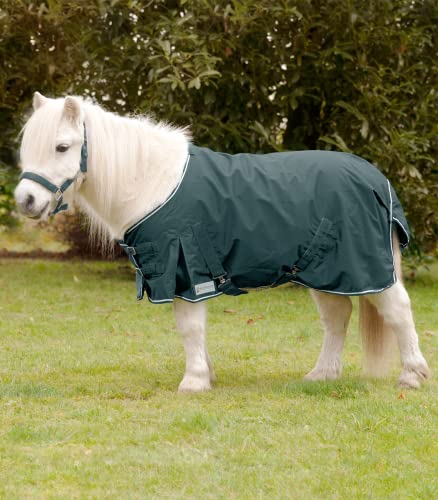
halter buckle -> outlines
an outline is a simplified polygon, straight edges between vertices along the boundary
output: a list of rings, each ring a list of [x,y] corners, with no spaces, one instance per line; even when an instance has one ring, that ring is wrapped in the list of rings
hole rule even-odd
[[[57,202],[62,198],[63,192],[58,188],[56,192],[54,194],[55,199]]]

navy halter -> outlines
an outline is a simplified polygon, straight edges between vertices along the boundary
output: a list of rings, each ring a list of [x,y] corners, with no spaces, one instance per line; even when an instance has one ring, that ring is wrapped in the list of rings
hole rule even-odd
[[[54,215],[69,208],[67,203],[63,204],[63,194],[77,178],[81,173],[84,174],[87,172],[87,160],[88,156],[86,126],[84,122],[84,141],[81,148],[81,152],[80,169],[74,177],[66,179],[59,187],[54,184],[41,175],[31,172],[24,171],[20,177],[20,181],[23,179],[28,179],[40,184],[54,194],[57,204],[54,210],[48,215]]]

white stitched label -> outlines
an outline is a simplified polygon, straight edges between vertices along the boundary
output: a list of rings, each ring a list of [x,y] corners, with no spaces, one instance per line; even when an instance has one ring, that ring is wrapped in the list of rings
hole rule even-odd
[[[196,295],[200,295],[216,291],[214,281],[210,281],[208,282],[202,283],[194,286]]]

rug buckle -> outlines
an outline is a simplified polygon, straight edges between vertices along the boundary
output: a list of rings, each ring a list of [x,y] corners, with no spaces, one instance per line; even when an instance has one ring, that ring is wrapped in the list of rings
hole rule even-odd
[[[224,275],[219,276],[213,279],[217,279],[219,284],[219,285],[223,285],[227,281],[226,274],[222,274]]]

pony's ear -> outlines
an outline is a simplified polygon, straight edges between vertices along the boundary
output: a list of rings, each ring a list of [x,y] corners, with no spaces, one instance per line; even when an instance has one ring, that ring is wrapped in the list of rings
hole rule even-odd
[[[81,105],[80,100],[75,97],[71,96],[67,96],[65,99],[63,112],[64,116],[74,123],[78,124],[82,123],[83,119],[83,113]]]
[[[34,111],[35,111],[44,105],[44,104],[49,100],[37,91],[34,93],[33,100],[33,105]]]

